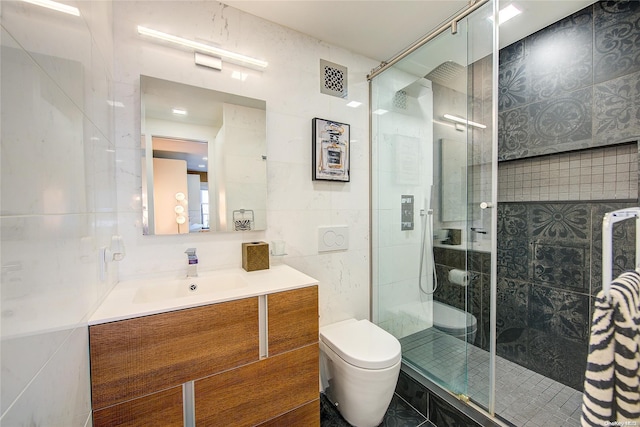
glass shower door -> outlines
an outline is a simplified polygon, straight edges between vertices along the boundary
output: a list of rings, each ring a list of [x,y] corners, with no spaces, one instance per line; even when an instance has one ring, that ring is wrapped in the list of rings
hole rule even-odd
[[[494,58],[492,14],[493,2],[488,3],[457,23],[456,32],[446,30],[371,79],[372,170],[372,314],[375,322],[398,338],[401,342],[404,362],[434,382],[456,394],[466,396],[485,409],[490,409],[492,350],[490,303],[495,287],[491,280],[495,192],[493,143],[494,101],[493,78]]]

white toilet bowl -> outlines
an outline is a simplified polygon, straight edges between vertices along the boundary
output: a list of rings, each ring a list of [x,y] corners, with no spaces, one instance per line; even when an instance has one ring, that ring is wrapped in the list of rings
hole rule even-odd
[[[350,319],[320,328],[320,367],[322,388],[324,392],[330,387],[330,394],[339,411],[346,421],[356,427],[375,427],[381,423],[395,391],[401,364],[401,347],[399,341],[392,335],[367,320]]]

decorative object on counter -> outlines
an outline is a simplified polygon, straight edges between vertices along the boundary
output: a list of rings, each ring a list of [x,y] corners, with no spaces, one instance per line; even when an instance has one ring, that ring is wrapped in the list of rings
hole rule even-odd
[[[447,234],[445,239],[441,241],[442,244],[453,245],[461,245],[461,230],[459,229],[447,229]]]
[[[314,118],[312,122],[312,180],[342,181],[346,182],[350,181],[350,125],[318,118]]]
[[[244,270],[251,271],[269,269],[269,245],[265,242],[250,242],[246,243],[242,243],[242,266]]]
[[[249,231],[253,229],[254,219],[254,210],[240,209],[238,210],[234,210],[233,213],[234,231]]]
[[[461,245],[462,241],[461,236],[461,229],[450,229],[449,232],[449,237],[450,243],[448,244],[455,245]]]

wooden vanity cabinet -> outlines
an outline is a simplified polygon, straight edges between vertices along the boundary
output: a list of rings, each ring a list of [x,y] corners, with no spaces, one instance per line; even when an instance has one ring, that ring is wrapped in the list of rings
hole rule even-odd
[[[185,408],[195,407],[195,421],[198,426],[219,426],[292,425],[319,426],[318,345],[318,287],[312,286],[266,295],[265,336],[260,337],[259,298],[254,297],[120,321],[89,326],[90,341],[92,400],[95,427],[104,426],[183,425]],[[191,402],[184,402],[183,385],[195,391]],[[266,340],[267,357],[260,357],[260,339]]]
[[[169,427],[182,427],[184,423],[183,406],[183,395],[182,386],[178,386],[164,391],[157,392],[145,397],[135,399],[118,404],[93,411],[93,427],[101,426],[138,427],[158,426]]]
[[[196,425],[215,426],[253,426],[284,416],[305,419],[304,425],[298,422],[289,425],[319,426],[319,399],[318,296],[318,286],[304,288],[271,294],[266,296],[267,318],[267,357],[257,362],[233,370],[208,377],[195,382]],[[311,412],[313,407],[318,408],[314,416]],[[298,408],[305,407],[304,411]]]

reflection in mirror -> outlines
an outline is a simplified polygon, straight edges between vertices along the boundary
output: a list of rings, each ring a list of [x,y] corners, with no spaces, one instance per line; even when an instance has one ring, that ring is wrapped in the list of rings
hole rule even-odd
[[[141,124],[143,234],[181,234],[198,232],[264,230],[266,226],[266,105],[264,101],[187,85],[141,75]]]

